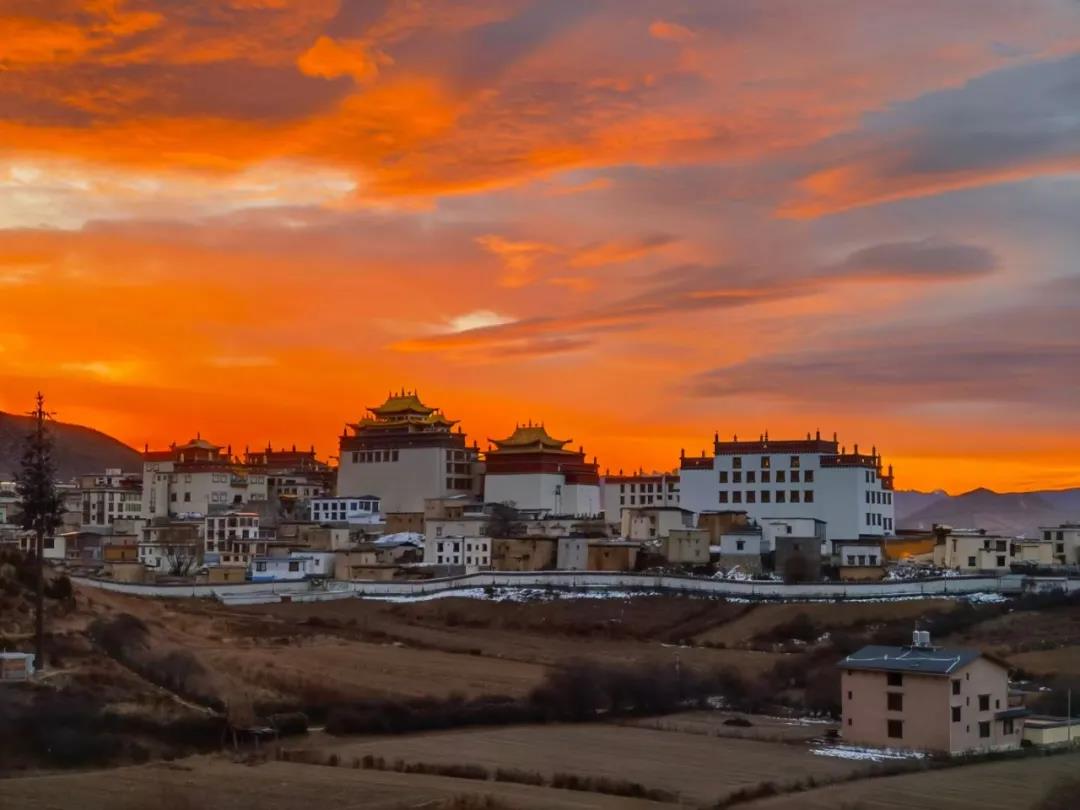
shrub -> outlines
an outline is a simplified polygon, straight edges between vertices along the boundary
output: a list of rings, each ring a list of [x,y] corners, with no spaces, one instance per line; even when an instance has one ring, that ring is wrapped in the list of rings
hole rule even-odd
[[[495,781],[516,783],[540,786],[545,784],[544,776],[538,772],[515,769],[510,769],[498,768],[495,772],[494,777]]]
[[[723,721],[723,724],[727,726],[740,727],[752,727],[753,723],[745,718],[739,717],[732,717]]]

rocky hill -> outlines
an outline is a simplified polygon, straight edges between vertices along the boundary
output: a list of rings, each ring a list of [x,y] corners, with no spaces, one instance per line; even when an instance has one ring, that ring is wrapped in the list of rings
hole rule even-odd
[[[60,422],[49,422],[49,428],[53,435],[58,476],[59,480],[65,481],[82,474],[100,472],[107,468],[120,468],[126,471],[141,472],[141,456],[136,450],[108,435],[88,427]],[[25,437],[33,427],[33,420],[29,417],[0,412],[0,480],[12,480],[19,466]]]

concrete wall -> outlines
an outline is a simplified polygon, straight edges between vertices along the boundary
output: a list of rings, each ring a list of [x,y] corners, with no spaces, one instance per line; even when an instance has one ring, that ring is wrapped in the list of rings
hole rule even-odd
[[[986,592],[1019,593],[1044,581],[1069,591],[1080,591],[1080,579],[1051,578],[1034,580],[1018,577],[957,577],[905,582],[855,583],[830,582],[789,585],[780,582],[730,581],[684,576],[639,574],[627,572],[554,571],[550,572],[485,572],[440,579],[391,582],[330,582],[317,589],[308,583],[254,583],[232,584],[133,585],[89,578],[73,577],[75,584],[118,592],[151,597],[245,599],[256,602],[276,602],[282,594],[301,601],[370,596],[417,596],[489,587],[559,588],[577,590],[617,589],[622,590],[661,590],[694,595],[746,599],[801,600],[853,600],[952,596]]]

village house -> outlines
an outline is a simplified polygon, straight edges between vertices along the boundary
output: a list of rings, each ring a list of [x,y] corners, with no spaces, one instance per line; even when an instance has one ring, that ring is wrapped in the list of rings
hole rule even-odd
[[[662,554],[668,563],[678,565],[704,565],[710,561],[710,549],[708,533],[704,530],[689,528],[670,529],[667,536],[660,540]]]
[[[710,548],[710,556],[717,565],[724,569],[738,568],[747,573],[759,573],[764,570],[764,545],[761,528],[755,525],[736,525],[727,529]]]
[[[613,526],[620,526],[622,508],[640,506],[679,506],[679,475],[675,473],[656,473],[646,474],[642,472],[625,476],[621,470],[618,475],[605,474],[601,481],[602,495],[602,507],[605,520]]]
[[[103,474],[79,476],[78,483],[81,511],[81,528],[88,530],[93,529],[109,530],[118,520],[130,520],[139,518],[142,511],[141,495],[142,491],[142,479],[140,475],[132,473],[125,473],[118,469],[106,469]]]
[[[838,662],[841,673],[842,722],[841,731],[845,743],[955,754],[1019,748],[1023,735],[1023,717],[1027,710],[1010,707],[1008,699],[1008,666],[974,650],[932,647],[928,633],[916,630],[911,646],[897,647],[874,645],[864,647]]]
[[[644,541],[666,538],[672,530],[695,528],[694,513],[676,506],[648,506],[644,507],[625,507],[622,511],[620,535],[627,540]]]
[[[886,569],[885,551],[882,538],[836,539],[832,540],[832,563],[840,579],[846,581],[871,581],[883,579]]]
[[[1060,565],[1080,565],[1080,523],[1069,522],[1054,527],[1040,527],[1039,531],[1043,540],[1047,543],[1052,544],[1052,551],[1054,562]]]
[[[310,517],[312,522],[321,524],[330,523],[369,524],[382,522],[379,497],[369,495],[354,497],[319,497],[310,500]]]
[[[984,529],[956,529],[946,526],[936,526],[934,530],[936,535],[933,561],[936,566],[970,574],[1008,574],[1014,564],[1023,563],[1042,565],[1054,564],[1054,543],[1043,540],[1018,540],[1008,536],[988,534]]]
[[[424,542],[424,563],[428,565],[451,566],[462,566],[469,572],[490,568],[492,555],[492,540],[487,537],[475,536],[471,537],[427,537]]]
[[[558,542],[557,538],[537,537],[525,537],[521,538],[492,538],[492,569],[500,571],[532,571],[549,570],[555,568]]]
[[[251,512],[230,511],[222,514],[209,515],[205,518],[204,531],[204,562],[207,566],[228,565],[236,565],[248,567],[254,558],[268,556],[271,544],[268,540],[260,537],[260,519],[257,513]]]
[[[420,530],[426,537],[475,536],[484,536],[488,534],[488,528],[492,517],[484,511],[484,506],[479,500],[464,496],[451,496],[449,497],[426,499],[422,526]]]

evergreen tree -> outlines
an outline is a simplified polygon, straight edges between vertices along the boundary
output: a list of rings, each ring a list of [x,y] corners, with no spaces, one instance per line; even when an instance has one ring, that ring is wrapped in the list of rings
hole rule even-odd
[[[35,533],[36,582],[36,667],[44,667],[44,539],[52,535],[61,523],[62,502],[56,488],[52,440],[46,425],[47,413],[44,409],[44,396],[38,392],[36,410],[29,415],[35,416],[35,425],[26,438],[20,469],[16,477],[16,488],[22,528]]]

